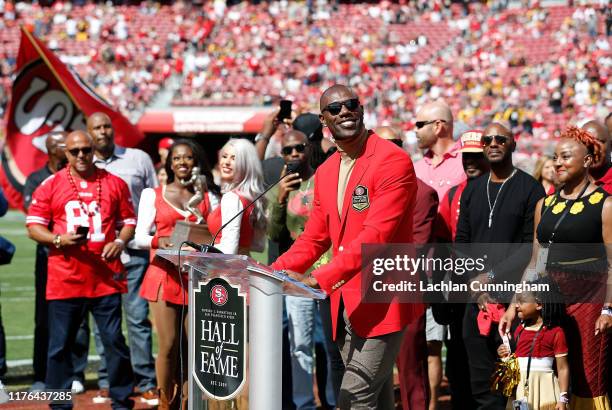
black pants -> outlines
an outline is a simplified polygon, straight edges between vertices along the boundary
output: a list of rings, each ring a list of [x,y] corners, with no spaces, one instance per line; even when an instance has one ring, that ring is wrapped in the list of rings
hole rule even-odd
[[[490,378],[493,373],[495,363],[497,359],[497,348],[502,342],[497,330],[497,325],[493,324],[489,332],[488,336],[481,336],[477,324],[477,318],[479,311],[477,304],[469,304],[466,306],[463,323],[463,336],[469,364],[470,379],[472,392],[472,395],[476,403],[476,409],[481,410],[505,410],[507,400],[503,395],[490,392]]]
[[[70,389],[72,383],[73,367],[71,354],[78,330],[86,314],[91,312],[96,322],[105,349],[110,389],[109,394],[112,400],[112,409],[129,409],[133,407],[133,403],[129,398],[133,390],[134,384],[129,350],[125,342],[121,327],[121,294],[115,294],[96,298],[77,298],[49,301],[49,321],[54,325],[49,328],[49,345],[46,384],[47,389]],[[72,409],[72,404],[52,404],[51,408]]]
[[[34,375],[34,381],[41,382],[45,380],[48,344],[48,310],[46,298],[47,269],[48,255],[48,247],[39,244],[36,248],[35,273],[35,317],[34,340],[33,365]]]
[[[471,410],[477,407],[472,395],[470,382],[469,363],[463,337],[463,319],[465,312],[465,304],[452,304],[453,308],[450,321],[448,325],[450,337],[445,342],[447,350],[446,363],[446,374],[448,379],[451,396],[451,402],[453,410]]]

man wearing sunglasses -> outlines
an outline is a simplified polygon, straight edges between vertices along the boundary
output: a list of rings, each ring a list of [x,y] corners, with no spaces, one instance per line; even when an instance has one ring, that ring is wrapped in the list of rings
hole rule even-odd
[[[159,404],[156,389],[155,365],[152,353],[152,330],[149,318],[149,303],[139,295],[142,282],[149,263],[149,251],[137,249],[133,242],[126,244],[125,252],[122,257],[128,274],[128,292],[123,299],[124,308],[126,312],[129,344],[132,364],[138,390],[142,394],[140,400],[150,405]],[[154,188],[158,186],[155,169],[151,159],[143,150],[121,147],[115,144],[113,127],[110,117],[104,113],[98,112],[89,116],[87,120],[87,128],[94,141],[95,154],[93,158],[96,166],[121,178],[128,185],[136,213],[142,191],[146,188]],[[108,383],[106,379],[105,356],[97,331],[95,331],[96,349],[101,358],[98,384],[100,391],[94,399],[96,403],[104,402],[107,395]],[[81,331],[90,334],[86,321]],[[80,370],[84,370],[87,362],[79,363]]]
[[[346,366],[337,405],[341,409],[362,408],[393,409],[393,366],[400,347],[406,326],[423,313],[422,304],[403,304],[394,300],[386,303],[367,303],[362,295],[361,282],[370,280],[362,270],[361,244],[412,243],[412,225],[416,193],[416,180],[412,163],[408,154],[390,142],[384,140],[365,128],[363,107],[354,91],[343,85],[334,85],[323,93],[320,100],[321,121],[329,130],[339,150],[318,168],[314,177],[314,194],[313,207],[304,231],[289,250],[272,265],[275,269],[292,270],[288,273],[309,286],[322,288],[330,296],[333,334]],[[318,267],[308,276],[302,276],[331,246],[333,255],[331,261]]]
[[[439,198],[443,198],[445,194],[451,187],[459,184],[465,180],[465,175],[463,171],[460,149],[460,144],[453,141],[453,117],[449,106],[445,103],[438,101],[426,104],[417,112],[416,117],[415,129],[419,148],[425,151],[422,159],[416,162],[414,166],[417,177],[436,190]]]
[[[37,243],[35,266],[35,317],[33,366],[34,372],[34,382],[29,391],[41,391],[45,389],[45,384],[48,343],[48,326],[47,303],[45,294],[47,279],[48,247]],[[28,210],[31,202],[33,193],[44,180],[64,168],[67,162],[65,151],[65,141],[68,133],[63,131],[49,133],[45,142],[49,161],[42,167],[31,174],[27,179],[24,186],[24,210]],[[78,352],[75,360],[87,361],[87,352]],[[77,390],[77,386],[73,384],[73,391]],[[76,379],[81,376],[75,373]]]
[[[480,245],[476,258],[487,254],[487,271],[480,274],[476,279],[482,283],[504,283],[504,280],[515,283],[519,281],[531,255],[531,244],[533,240],[535,206],[541,197],[545,197],[544,187],[531,176],[513,165],[512,155],[516,147],[516,143],[510,130],[499,123],[493,123],[484,129],[481,139],[484,155],[490,165],[490,171],[470,182],[461,195],[460,211],[455,241],[461,243],[496,244],[491,246]],[[497,357],[495,346],[502,343],[495,326],[494,331],[482,333],[477,325],[479,316],[484,320],[484,314],[497,303],[495,296],[487,293],[471,295],[475,302],[466,306],[463,321],[463,337],[468,358],[472,395],[479,409],[503,410],[506,406],[506,398],[500,394],[490,392],[490,380]]]
[[[279,242],[281,249],[287,250],[293,242],[303,232],[305,223],[308,219],[313,205],[314,187],[314,171],[310,165],[310,155],[312,148],[305,133],[293,129],[282,136],[281,154],[285,165],[281,174],[285,178],[268,193],[269,213],[267,231],[270,240]],[[317,311],[314,300],[300,297],[286,296],[285,303],[289,325],[288,332],[290,347],[293,403],[297,410],[314,410],[316,406],[313,386],[315,327]],[[327,400],[331,401],[330,405],[335,407],[335,393],[330,391]],[[289,165],[296,171],[285,177]]]
[[[442,376],[441,363],[437,373],[431,372],[428,378],[428,364],[431,360],[430,350],[426,338],[426,315],[422,314],[417,320],[407,326],[404,337],[397,360],[400,388],[403,409],[426,409],[430,400],[437,400],[437,395],[429,395],[432,388],[430,379],[435,380],[438,374],[440,381]],[[417,177],[417,194],[415,202],[415,211],[413,217],[413,240],[415,244],[422,245],[433,243],[434,224],[436,220],[438,207],[438,199],[436,191]],[[400,131],[390,127],[378,127],[375,132],[381,137],[388,140],[402,148],[402,142]]]
[[[77,331],[86,316],[91,312],[95,318],[107,355],[108,378],[113,408],[120,409],[132,408],[133,404],[129,398],[133,389],[133,376],[128,348],[121,331],[121,293],[125,293],[127,288],[125,269],[119,257],[125,245],[134,235],[136,220],[128,188],[123,180],[103,170],[98,170],[93,163],[93,140],[85,131],[74,131],[66,137],[66,155],[69,165],[45,180],[34,193],[26,220],[30,238],[49,247],[47,288],[46,294],[50,327],[46,381],[46,389],[71,389],[73,370],[71,353],[74,348]],[[73,405],[54,403],[50,407],[68,409]],[[122,226],[117,235],[116,226]]]

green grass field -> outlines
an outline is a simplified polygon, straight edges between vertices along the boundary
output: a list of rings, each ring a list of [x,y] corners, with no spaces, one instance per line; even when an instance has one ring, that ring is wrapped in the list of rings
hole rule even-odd
[[[0,234],[14,243],[17,249],[11,265],[0,265],[0,302],[3,322],[7,339],[7,360],[14,361],[31,360],[33,349],[34,310],[34,278],[35,242],[27,237],[25,225],[25,215],[16,211],[9,211],[4,217],[0,218]],[[260,260],[264,260],[264,253],[257,254],[252,255]],[[154,349],[156,352],[156,340],[154,336]]]
[[[17,376],[21,378],[25,377],[32,372],[31,363],[33,348],[34,310],[34,299],[35,293],[34,280],[35,242],[28,238],[25,226],[25,215],[16,211],[9,211],[4,217],[0,218],[0,234],[14,243],[17,249],[11,264],[0,266],[0,300],[2,319],[5,331],[7,347],[7,359],[9,363],[9,378]],[[93,338],[90,341],[90,354],[96,355]],[[157,351],[157,339],[154,333],[153,344],[154,353]],[[124,320],[124,335],[128,338]]]
[[[9,211],[0,221],[0,234],[14,243],[17,249],[11,265],[0,265],[0,301],[2,312],[2,319],[7,339],[7,360],[11,361],[28,359],[32,359],[33,343],[34,313],[34,277],[35,243],[27,237],[25,225],[25,217],[21,212]]]

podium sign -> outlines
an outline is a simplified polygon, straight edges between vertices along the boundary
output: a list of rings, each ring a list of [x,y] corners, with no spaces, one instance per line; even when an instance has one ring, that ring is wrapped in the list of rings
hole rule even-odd
[[[193,371],[193,376],[200,389],[209,397],[219,400],[226,400],[231,399],[240,393],[245,383],[246,377],[246,337],[247,333],[246,320],[246,294],[239,291],[239,286],[234,286],[221,278],[215,278],[208,281],[199,281],[197,287],[193,286],[194,316],[192,333],[196,341]]]
[[[207,396],[219,401],[244,396],[240,392],[248,376],[248,410],[282,410],[282,372],[281,365],[282,335],[282,294],[323,300],[326,296],[324,292],[309,287],[244,255],[212,254],[186,251],[180,253],[174,250],[158,250],[155,254],[189,271],[189,410],[207,410]],[[249,308],[249,331],[247,348],[245,301],[247,292]],[[245,355],[248,347],[248,375],[245,375]],[[238,307],[231,304],[240,299]]]

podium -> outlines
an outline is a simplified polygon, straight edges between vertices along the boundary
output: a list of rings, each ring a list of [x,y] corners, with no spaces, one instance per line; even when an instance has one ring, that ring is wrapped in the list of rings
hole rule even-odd
[[[249,410],[281,410],[282,390],[282,295],[300,296],[315,299],[324,299],[327,295],[322,291],[313,289],[244,255],[232,255],[183,251],[171,250],[158,250],[156,255],[188,271],[189,296],[188,307],[189,330],[188,335],[188,356],[189,410],[207,410],[207,399],[228,400],[237,396],[246,384],[247,350],[248,344],[248,378]],[[248,316],[248,335],[246,324]]]

